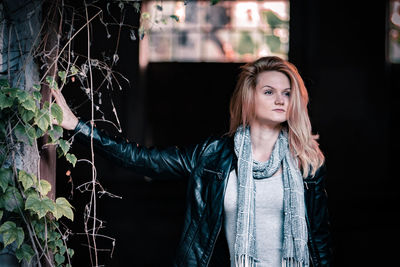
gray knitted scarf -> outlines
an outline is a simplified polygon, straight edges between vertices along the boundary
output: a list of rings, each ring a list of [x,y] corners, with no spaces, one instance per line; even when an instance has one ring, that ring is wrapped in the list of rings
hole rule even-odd
[[[283,205],[284,213],[282,261],[282,266],[294,266],[309,267],[309,257],[307,243],[307,227],[305,219],[305,209],[303,179],[297,164],[297,160],[293,158],[289,150],[288,137],[287,131],[284,127],[279,134],[278,138],[274,145],[271,155],[268,161],[264,163],[253,162],[252,155],[250,132],[250,128],[239,126],[234,137],[234,142],[235,152],[238,158],[238,203],[235,248],[235,256],[236,266],[257,266],[258,259],[256,250],[255,207],[255,184],[253,179],[261,179],[270,177],[279,169],[282,163],[282,174],[284,193],[283,197],[284,201]]]

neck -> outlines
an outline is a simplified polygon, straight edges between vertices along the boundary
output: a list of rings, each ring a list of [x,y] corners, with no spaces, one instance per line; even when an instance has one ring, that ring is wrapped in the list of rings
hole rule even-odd
[[[271,126],[272,125],[261,125],[256,123],[252,123],[250,127],[251,131],[252,152],[254,160],[264,162],[268,160],[272,151],[274,145],[279,135],[282,126],[279,124]]]

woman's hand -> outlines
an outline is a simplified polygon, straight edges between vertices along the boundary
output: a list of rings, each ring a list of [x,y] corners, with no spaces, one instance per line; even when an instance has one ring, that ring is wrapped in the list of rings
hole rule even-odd
[[[67,130],[74,130],[76,126],[78,123],[78,119],[73,113],[66,102],[66,101],[60,90],[51,89],[52,93],[52,94],[55,99],[56,103],[61,107],[63,114],[63,118],[62,122],[60,126]],[[55,120],[53,124],[58,124]]]

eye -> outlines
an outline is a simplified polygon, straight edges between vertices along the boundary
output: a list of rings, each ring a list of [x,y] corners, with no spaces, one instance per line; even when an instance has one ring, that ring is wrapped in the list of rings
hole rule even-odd
[[[272,95],[272,90],[267,90],[263,93],[267,95]]]
[[[287,91],[283,94],[286,94],[284,95],[289,97],[290,96],[290,92],[288,91]]]

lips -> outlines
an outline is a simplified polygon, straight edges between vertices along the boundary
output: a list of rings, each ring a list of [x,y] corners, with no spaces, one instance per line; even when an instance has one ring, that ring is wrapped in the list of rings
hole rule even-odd
[[[283,109],[274,109],[273,111],[281,112],[285,112],[285,110]]]

